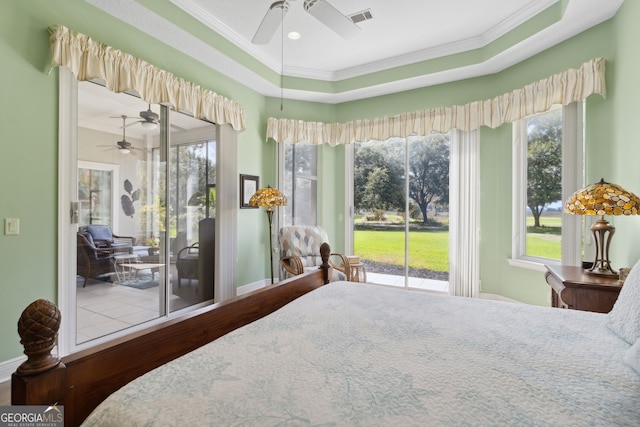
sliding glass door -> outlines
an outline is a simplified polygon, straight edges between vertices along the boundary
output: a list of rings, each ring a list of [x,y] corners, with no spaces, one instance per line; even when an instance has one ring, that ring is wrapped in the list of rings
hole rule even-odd
[[[78,82],[77,168],[77,216],[72,239],[75,244],[74,276],[70,285],[74,291],[75,311],[75,346],[166,316],[171,313],[213,300],[214,292],[216,190],[216,126],[165,106],[147,104],[134,95],[113,93],[97,83]]]
[[[367,281],[388,285],[431,290],[444,291],[448,290],[449,252],[448,208],[449,202],[449,134],[433,134],[425,137],[395,138],[385,141],[372,141],[354,144],[353,189],[354,204],[353,227],[354,254],[360,257],[367,271]]]

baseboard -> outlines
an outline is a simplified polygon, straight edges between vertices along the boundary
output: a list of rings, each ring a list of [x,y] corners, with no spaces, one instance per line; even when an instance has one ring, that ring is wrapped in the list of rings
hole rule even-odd
[[[17,369],[20,364],[26,360],[26,356],[22,356],[16,358],[1,362],[0,363],[0,383],[5,382],[10,380],[11,376]]]
[[[270,279],[264,279],[248,284],[236,288],[236,297],[262,288],[270,284]],[[276,278],[273,283],[277,283],[280,280]]]

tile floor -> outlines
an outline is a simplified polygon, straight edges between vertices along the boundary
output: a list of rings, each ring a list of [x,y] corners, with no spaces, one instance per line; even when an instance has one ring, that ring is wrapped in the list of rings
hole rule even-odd
[[[159,309],[159,287],[157,286],[146,289],[138,289],[110,282],[93,279],[88,279],[86,287],[82,287],[82,279],[77,280],[77,342],[81,343],[93,339],[140,324],[158,317]],[[170,311],[176,311],[191,304],[188,300],[172,294],[170,301]]]

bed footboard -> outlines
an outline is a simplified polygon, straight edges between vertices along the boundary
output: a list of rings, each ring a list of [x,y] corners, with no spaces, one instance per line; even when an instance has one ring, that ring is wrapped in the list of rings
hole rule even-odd
[[[65,425],[72,426],[78,425],[109,395],[134,379],[159,366],[181,356],[230,332],[265,316],[303,295],[327,283],[329,276],[328,258],[330,250],[326,243],[322,255],[324,263],[321,269],[280,282],[239,297],[197,310],[101,345],[57,359],[50,354],[57,332],[57,325],[49,324],[48,331],[33,333],[20,333],[28,359],[12,376],[11,400],[13,405],[64,405]],[[20,319],[34,315],[33,303],[28,308]],[[53,308],[46,306],[44,310],[58,310],[49,302]]]

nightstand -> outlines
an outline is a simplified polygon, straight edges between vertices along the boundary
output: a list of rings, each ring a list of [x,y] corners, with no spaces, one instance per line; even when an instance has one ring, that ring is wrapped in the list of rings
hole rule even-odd
[[[584,273],[582,267],[546,265],[547,271],[545,275],[546,282],[552,287],[552,306],[556,307],[586,311],[608,313],[612,308],[619,295],[622,286],[616,278],[608,278]]]

